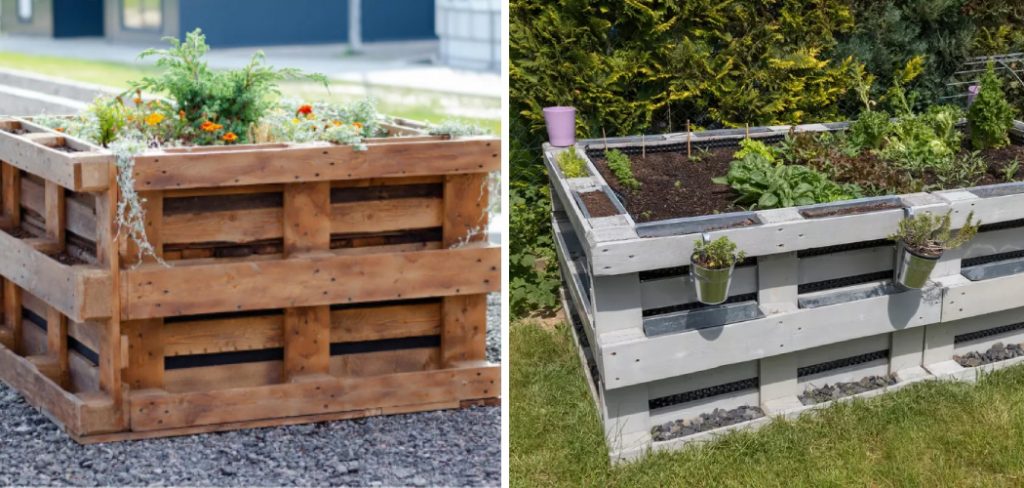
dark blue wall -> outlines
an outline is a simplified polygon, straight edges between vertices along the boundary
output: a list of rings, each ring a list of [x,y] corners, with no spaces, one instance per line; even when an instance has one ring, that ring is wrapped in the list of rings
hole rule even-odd
[[[180,0],[181,37],[198,27],[202,28],[210,45],[216,47],[255,45],[345,42],[347,34],[347,4],[342,0],[295,0],[291,1],[269,0]]]
[[[367,42],[395,40],[428,39],[436,39],[435,28],[435,0],[363,0],[363,40]]]
[[[348,29],[347,0],[180,0],[181,37],[198,27],[202,28],[211,46],[218,47],[256,45],[334,43],[347,41]],[[367,42],[395,40],[432,39],[436,37],[434,31],[434,0],[363,0],[363,39]]]
[[[54,28],[53,37],[60,37],[100,36],[104,35],[103,0],[54,0]]]

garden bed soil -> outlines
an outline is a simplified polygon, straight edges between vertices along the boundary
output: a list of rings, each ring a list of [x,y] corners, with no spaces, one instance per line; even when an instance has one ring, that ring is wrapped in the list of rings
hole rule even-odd
[[[801,210],[800,213],[804,218],[817,218],[837,216],[852,215],[877,211],[902,208],[902,204],[898,201],[887,201],[868,204],[838,208],[828,208]]]
[[[578,194],[583,202],[588,212],[592,218],[612,216],[619,214],[618,210],[613,203],[603,191],[592,191]]]
[[[602,153],[591,158],[598,170],[612,189],[620,196],[627,210],[637,223],[677,218],[710,215],[745,210],[734,203],[737,196],[727,185],[713,184],[711,179],[727,175],[736,147],[711,148],[705,152],[694,150],[692,159],[681,151],[647,152],[646,157],[629,154],[635,178],[641,183],[641,189],[635,192],[621,185],[608,166]],[[875,186],[901,187],[901,193],[921,191],[904,171],[891,168],[872,153],[866,152],[851,158],[836,156],[841,160],[832,162],[842,166],[837,181],[841,183],[857,183],[868,188]],[[1012,179],[1024,179],[1024,146],[1012,144],[1002,148],[981,150],[980,155],[989,163],[988,171],[972,186],[982,186],[1008,182],[1003,169],[1015,159],[1022,164]],[[899,204],[886,202],[862,207],[824,210],[805,216],[810,218],[856,214],[899,207]],[[938,183],[934,175],[926,175],[923,184],[930,185]],[[971,152],[969,141],[965,139],[963,153]]]

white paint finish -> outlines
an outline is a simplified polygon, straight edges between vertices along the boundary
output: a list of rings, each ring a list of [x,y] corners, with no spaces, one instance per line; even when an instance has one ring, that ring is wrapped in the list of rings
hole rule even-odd
[[[950,360],[929,364],[925,366],[926,370],[938,378],[943,379],[960,379],[955,376],[966,370],[955,361]]]
[[[775,224],[743,227],[713,231],[709,233],[713,239],[724,236],[728,237],[750,256],[760,256],[885,238],[896,231],[899,222],[903,217],[903,210],[888,210],[874,213],[792,221]],[[599,275],[608,275],[688,265],[696,234],[690,234],[597,244],[592,254],[594,262],[594,274]]]
[[[653,381],[648,384],[650,400],[672,395],[729,383],[742,380],[759,377],[758,361],[748,361],[723,366],[693,374]]]
[[[957,199],[950,204],[953,210],[952,227],[957,228],[962,227],[969,213],[973,211],[976,219],[988,224],[1024,219],[1024,194],[1016,194],[1003,196],[986,198],[980,198],[976,196],[972,199]],[[941,197],[948,198],[946,193],[942,193]]]
[[[608,276],[592,276],[592,288],[591,293],[594,312],[594,324],[599,337],[608,332],[625,330],[643,334],[643,326],[641,290],[638,272],[624,275]]]
[[[672,406],[651,410],[651,427],[678,420],[690,420],[698,417],[703,413],[709,413],[717,409],[731,410],[743,406],[758,406],[759,395],[757,389],[752,388],[745,390],[724,394]]]
[[[966,259],[1018,251],[1024,249],[1024,227],[1018,227],[978,233],[976,237],[962,247],[962,258]]]
[[[761,403],[761,407],[765,415],[773,417],[780,416],[784,416],[787,411],[803,407],[802,403],[796,395],[792,395],[767,401]]]
[[[879,272],[893,269],[895,257],[894,245],[874,247],[806,257],[799,260],[799,284],[812,283],[847,277]]]
[[[581,362],[581,368],[583,372],[588,389],[590,392],[596,408],[600,411],[602,402],[599,392],[600,389],[592,375],[589,367],[588,360],[594,359],[592,352],[581,347],[577,347],[578,356]],[[561,294],[562,305],[564,310],[569,310],[570,305],[566,298],[565,291],[562,289]],[[580,338],[574,326],[569,328],[577,345],[580,344]]]
[[[690,274],[656,279],[640,282],[643,309],[648,310],[696,302],[697,298],[693,283]],[[743,266],[735,269],[729,291],[729,296],[735,296],[753,293],[757,291],[757,268],[753,266]]]
[[[892,332],[894,333],[890,334],[890,343],[889,347],[890,355],[889,373],[896,373],[900,371],[920,367],[924,362],[925,327],[919,327]]]
[[[614,388],[692,373],[738,362],[774,356],[859,338],[877,335],[938,322],[941,308],[937,289],[931,289],[925,294],[920,291],[910,291],[817,308],[801,310],[723,326],[649,338],[640,333],[599,334],[608,388]]]
[[[757,211],[756,215],[761,222],[768,225],[775,224],[800,221],[805,220],[797,208],[794,208],[785,208]]]
[[[604,242],[637,239],[638,237],[633,220],[627,215],[616,215],[607,217],[593,218],[590,220],[591,228],[590,233],[587,239],[590,242]]]
[[[946,276],[956,276],[961,274],[961,265],[964,248],[959,248],[945,251],[936,264],[931,274],[931,278],[933,281],[938,278]]]
[[[761,404],[778,399],[792,396],[798,394],[797,361],[797,354],[791,353],[761,359],[759,363],[760,375],[759,374],[760,384],[759,388]]]
[[[797,299],[798,292],[799,262],[796,252],[784,253],[757,257],[758,285],[758,302],[763,312],[769,315],[794,311],[798,308]]]
[[[955,284],[946,289],[942,314],[942,321],[946,322],[971,317],[988,314],[1020,307],[1022,294],[1021,290],[1024,290],[1024,274],[1019,274],[979,281]]]
[[[556,155],[567,149],[563,148],[555,148],[545,143],[544,159],[548,170],[549,179],[554,192],[551,199],[560,199],[560,206],[564,211],[577,236],[582,240],[587,236],[590,229],[589,225],[567,185],[566,181],[562,176],[556,162]],[[589,260],[593,260],[591,243],[585,241],[580,244]]]
[[[652,444],[651,429],[651,420],[648,405],[647,385],[635,385],[630,387],[609,391],[604,391],[602,397],[603,401],[602,412],[604,423],[606,441],[612,451],[642,447],[648,447]]]
[[[797,367],[804,367],[878,351],[889,349],[889,334],[880,334],[847,341],[830,344],[796,353],[797,358]]]
[[[950,360],[954,353],[954,338],[956,334],[956,325],[952,323],[940,323],[936,324],[931,324],[924,327],[924,346],[922,362],[925,366]]]

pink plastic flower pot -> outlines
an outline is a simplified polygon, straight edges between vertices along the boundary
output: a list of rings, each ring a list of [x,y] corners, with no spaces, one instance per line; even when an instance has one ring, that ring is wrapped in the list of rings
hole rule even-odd
[[[561,147],[572,146],[575,142],[575,109],[572,107],[565,107],[558,106],[554,107],[547,107],[543,109],[550,145]]]

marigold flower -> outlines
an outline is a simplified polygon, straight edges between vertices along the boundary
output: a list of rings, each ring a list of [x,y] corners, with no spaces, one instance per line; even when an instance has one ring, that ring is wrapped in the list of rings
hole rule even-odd
[[[145,121],[149,126],[153,126],[157,125],[162,122],[165,118],[163,114],[154,112],[146,117]]]
[[[56,128],[54,130],[58,132],[63,133],[65,132],[65,129],[61,127]]]
[[[133,101],[137,106],[142,104],[143,100],[141,97],[135,97],[133,100]]]
[[[361,130],[363,128],[363,124],[362,124],[359,122],[354,122],[353,125],[356,128]]]
[[[337,127],[342,125],[342,122],[338,120],[333,120],[335,121],[332,121],[333,126]]]
[[[238,137],[235,133],[231,132],[229,132],[223,136],[222,135],[222,139],[226,142],[231,143],[237,141]]]
[[[299,107],[297,111],[298,114],[308,115],[312,114],[313,110],[313,109],[312,105],[306,104],[304,104]]]
[[[185,120],[186,116],[186,114],[184,110],[180,110],[178,115],[181,120]]]
[[[215,123],[211,121],[207,120],[201,124],[200,128],[204,131],[209,132],[215,132],[223,128],[223,126]]]

